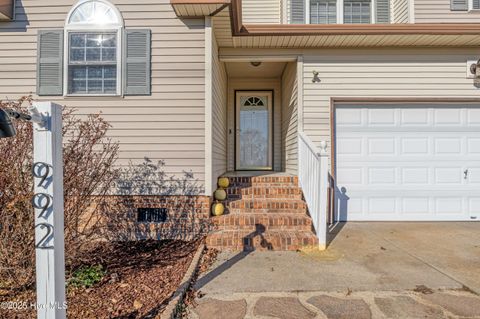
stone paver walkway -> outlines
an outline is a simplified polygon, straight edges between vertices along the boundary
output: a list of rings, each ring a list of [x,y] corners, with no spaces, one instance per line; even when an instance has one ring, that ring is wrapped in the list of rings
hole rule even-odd
[[[448,290],[446,291],[436,291],[430,294],[417,293],[412,291],[398,292],[368,292],[324,293],[319,292],[285,293],[237,293],[227,296],[211,296],[203,298],[197,300],[198,306],[190,311],[190,319],[241,319],[260,318],[299,319],[348,319],[393,318],[412,319],[429,318],[433,319],[468,318],[480,318],[480,297],[467,291],[457,290]]]

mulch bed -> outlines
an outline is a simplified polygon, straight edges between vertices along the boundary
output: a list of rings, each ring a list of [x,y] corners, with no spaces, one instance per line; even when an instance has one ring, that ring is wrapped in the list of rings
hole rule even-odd
[[[67,315],[69,319],[110,318],[110,319],[151,318],[157,317],[167,305],[172,295],[176,290],[188,268],[195,253],[201,242],[167,241],[141,241],[137,242],[107,243],[99,243],[84,253],[70,268],[74,270],[81,266],[89,266],[102,265],[106,273],[101,282],[88,289],[69,287],[67,295],[68,308]],[[10,310],[0,309],[0,318],[30,319],[36,317],[35,310]],[[20,301],[35,302],[35,291],[27,291],[13,295],[3,294],[0,290],[0,301]]]

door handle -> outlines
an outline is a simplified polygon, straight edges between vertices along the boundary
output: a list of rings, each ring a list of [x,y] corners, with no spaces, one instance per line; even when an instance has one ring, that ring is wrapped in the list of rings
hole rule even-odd
[[[468,175],[469,171],[467,168],[464,172],[464,179],[468,179]]]

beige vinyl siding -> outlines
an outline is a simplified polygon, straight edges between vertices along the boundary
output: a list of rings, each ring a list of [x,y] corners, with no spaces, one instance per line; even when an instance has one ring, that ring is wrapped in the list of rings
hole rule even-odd
[[[281,4],[281,0],[242,0],[242,6],[243,22],[246,24],[277,24],[281,23],[281,13],[282,9]]]
[[[165,160],[167,174],[183,175],[183,171],[191,171],[202,186],[205,180],[205,38],[204,19],[177,19],[169,0],[112,0],[122,14],[127,28],[147,28],[152,30],[152,96],[104,97],[41,97],[40,100],[52,100],[60,104],[76,108],[81,115],[101,111],[105,119],[113,125],[109,135],[120,143],[120,154],[119,165],[127,165],[130,160],[136,163],[142,162],[144,157],[148,157],[154,161]],[[16,22],[0,22],[0,99],[8,98],[13,99],[36,91],[37,31],[50,28],[62,29],[68,12],[78,0],[17,0]]]
[[[228,170],[231,171],[235,170],[235,138],[234,133],[236,128],[235,125],[235,90],[239,90],[250,91],[255,90],[259,91],[263,90],[267,91],[272,90],[274,91],[273,98],[273,141],[273,165],[274,171],[282,171],[282,165],[281,130],[281,79],[277,78],[267,79],[249,78],[251,79],[234,78],[230,78],[228,82],[228,164]]]
[[[393,23],[409,23],[409,0],[392,0],[391,5],[392,9]]]
[[[478,23],[480,20],[480,11],[475,11],[468,12],[466,11],[450,11],[450,0],[415,0],[414,4],[415,18],[415,23]]]
[[[218,47],[215,38],[213,40],[213,61],[212,66],[213,70],[212,75],[213,80],[212,87],[213,92],[212,103],[212,128],[213,132],[212,139],[212,160],[213,164],[212,171],[212,181],[213,189],[216,188],[218,177],[225,173],[227,170],[227,88],[228,80],[224,63],[219,60],[218,53]]]
[[[433,49],[399,50],[386,49],[381,51],[356,49],[355,51],[343,50],[330,50],[306,51],[304,57],[304,77],[303,81],[304,89],[304,130],[316,144],[325,139],[330,147],[330,98],[335,97],[374,97],[378,98],[399,97],[411,98],[422,97],[446,98],[451,97],[461,98],[470,97],[480,97],[480,89],[476,87],[473,80],[466,78],[466,61],[478,56],[478,50],[472,49]],[[312,84],[312,70],[318,71],[321,82]]]
[[[296,62],[291,62],[287,64],[282,77],[282,149],[284,149],[283,162],[284,162],[283,166],[286,172],[297,175],[298,155],[298,105],[297,67]]]

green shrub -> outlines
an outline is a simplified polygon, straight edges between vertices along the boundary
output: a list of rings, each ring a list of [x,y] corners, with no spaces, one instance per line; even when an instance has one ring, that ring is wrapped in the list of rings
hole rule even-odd
[[[100,264],[96,266],[83,266],[78,269],[73,273],[72,277],[69,281],[69,285],[76,287],[88,288],[93,286],[101,281],[106,274],[106,272]]]

